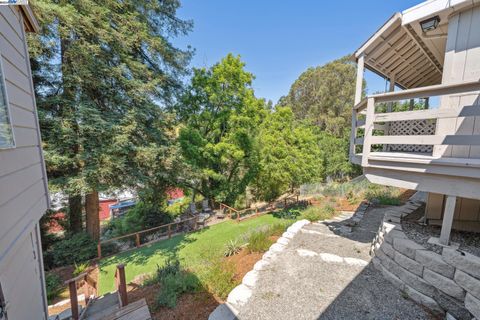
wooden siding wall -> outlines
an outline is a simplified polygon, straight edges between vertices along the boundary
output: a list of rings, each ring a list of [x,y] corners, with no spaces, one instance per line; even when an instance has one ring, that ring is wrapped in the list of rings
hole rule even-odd
[[[37,228],[38,221],[48,207],[48,192],[40,139],[28,53],[26,45],[23,18],[17,6],[0,6],[0,57],[5,78],[6,90],[16,147],[11,149],[0,150],[0,279],[4,292],[5,297],[8,302],[7,311],[10,319],[44,319],[44,292],[41,253],[35,243],[39,242]]]
[[[480,80],[480,6],[476,6],[453,16],[449,18],[448,34],[443,75],[443,84],[457,83],[463,81]],[[480,200],[457,198],[453,227],[461,230],[480,231]],[[451,134],[476,135],[480,134],[480,117],[471,117],[469,118],[459,118],[454,121],[447,119],[440,119],[437,123],[437,134]],[[435,146],[433,155],[439,155],[443,157],[480,158],[480,146]],[[440,224],[443,214],[445,196],[437,194],[429,194],[426,211],[427,217],[432,224]],[[480,107],[479,93],[462,94],[442,98],[440,108],[447,108],[459,106],[476,105]]]

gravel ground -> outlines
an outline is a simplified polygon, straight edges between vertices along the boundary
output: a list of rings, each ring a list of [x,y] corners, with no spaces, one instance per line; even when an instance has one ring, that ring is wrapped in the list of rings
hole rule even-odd
[[[441,226],[428,226],[422,225],[416,222],[419,218],[423,216],[425,208],[422,207],[417,210],[406,217],[402,221],[402,228],[406,235],[412,240],[432,251],[441,254],[442,252],[442,247],[440,246],[428,243],[428,239],[431,237],[440,237]],[[480,257],[480,234],[476,233],[452,230],[450,238],[452,242],[459,244],[459,249],[477,256]]]
[[[427,311],[409,299],[392,285],[373,267],[368,253],[371,241],[374,237],[386,208],[376,208],[368,210],[359,226],[353,228],[353,232],[347,235],[335,234],[326,225],[312,224],[303,227],[308,232],[299,232],[266,270],[262,270],[252,294],[246,305],[239,310],[238,319],[244,320],[321,319],[329,320],[346,319],[365,319],[369,320],[392,319],[406,320],[421,319],[434,319]],[[364,260],[364,265],[353,265],[343,262],[325,260],[324,255],[338,259],[347,258]],[[302,250],[309,253],[308,255],[299,254]]]

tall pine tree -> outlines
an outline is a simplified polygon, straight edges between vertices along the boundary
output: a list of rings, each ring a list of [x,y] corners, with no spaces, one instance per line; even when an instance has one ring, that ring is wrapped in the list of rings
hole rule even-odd
[[[172,45],[172,38],[190,32],[192,22],[179,19],[175,14],[180,5],[179,0],[106,0],[102,1],[84,0],[38,0],[33,3],[43,31],[30,37],[31,55],[47,168],[51,185],[66,193],[69,198],[69,214],[72,232],[81,230],[82,195],[86,195],[86,220],[87,230],[94,239],[98,239],[98,192],[114,187],[135,186],[145,186],[146,180],[167,165],[169,138],[165,128],[170,129],[168,121],[158,105],[170,103],[181,87],[180,78],[186,74],[186,68],[192,53],[191,49],[181,50]],[[146,157],[155,160],[157,167],[146,166],[141,162]]]

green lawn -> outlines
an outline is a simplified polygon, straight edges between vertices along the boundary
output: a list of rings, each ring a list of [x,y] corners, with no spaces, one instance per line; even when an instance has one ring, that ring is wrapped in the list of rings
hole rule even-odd
[[[182,235],[175,236],[168,240],[161,241],[139,249],[123,253],[107,258],[102,259],[100,263],[99,286],[99,295],[115,290],[114,285],[114,276],[116,265],[121,263],[125,265],[127,283],[129,282],[137,275],[154,272],[158,265],[163,264],[168,257],[178,257],[186,267],[194,271],[199,264],[207,257],[214,255],[223,255],[224,245],[228,240],[236,238],[250,229],[263,225],[272,224],[278,222],[286,222],[284,220],[273,217],[270,213],[257,218],[253,218],[239,223],[230,220],[204,229],[198,232]]]

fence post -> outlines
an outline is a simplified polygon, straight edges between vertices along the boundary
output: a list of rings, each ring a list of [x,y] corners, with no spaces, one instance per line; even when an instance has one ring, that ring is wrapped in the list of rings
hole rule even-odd
[[[171,236],[171,226],[169,223],[168,228],[168,237],[170,240]]]
[[[119,295],[120,305],[122,307],[128,305],[128,300],[126,288],[125,270],[125,266],[122,264],[118,264],[117,267],[118,285],[117,290]]]
[[[255,213],[257,217],[259,214],[258,207],[255,207]]]
[[[240,222],[240,215],[239,211],[236,212],[237,218],[237,222]]]
[[[198,226],[198,219],[199,218],[195,217],[194,222],[194,230],[197,230]]]
[[[78,302],[77,293],[76,282],[74,281],[70,281],[68,284],[69,288],[70,300],[71,307],[72,317],[73,320],[78,320],[79,318]]]
[[[139,247],[140,245],[140,238],[139,233],[136,233],[136,247]]]
[[[101,242],[98,242],[97,247],[97,252],[98,258],[101,258]]]
[[[84,290],[85,300],[85,304],[88,305],[90,298],[90,286],[87,281],[87,276],[85,276],[84,281]]]

